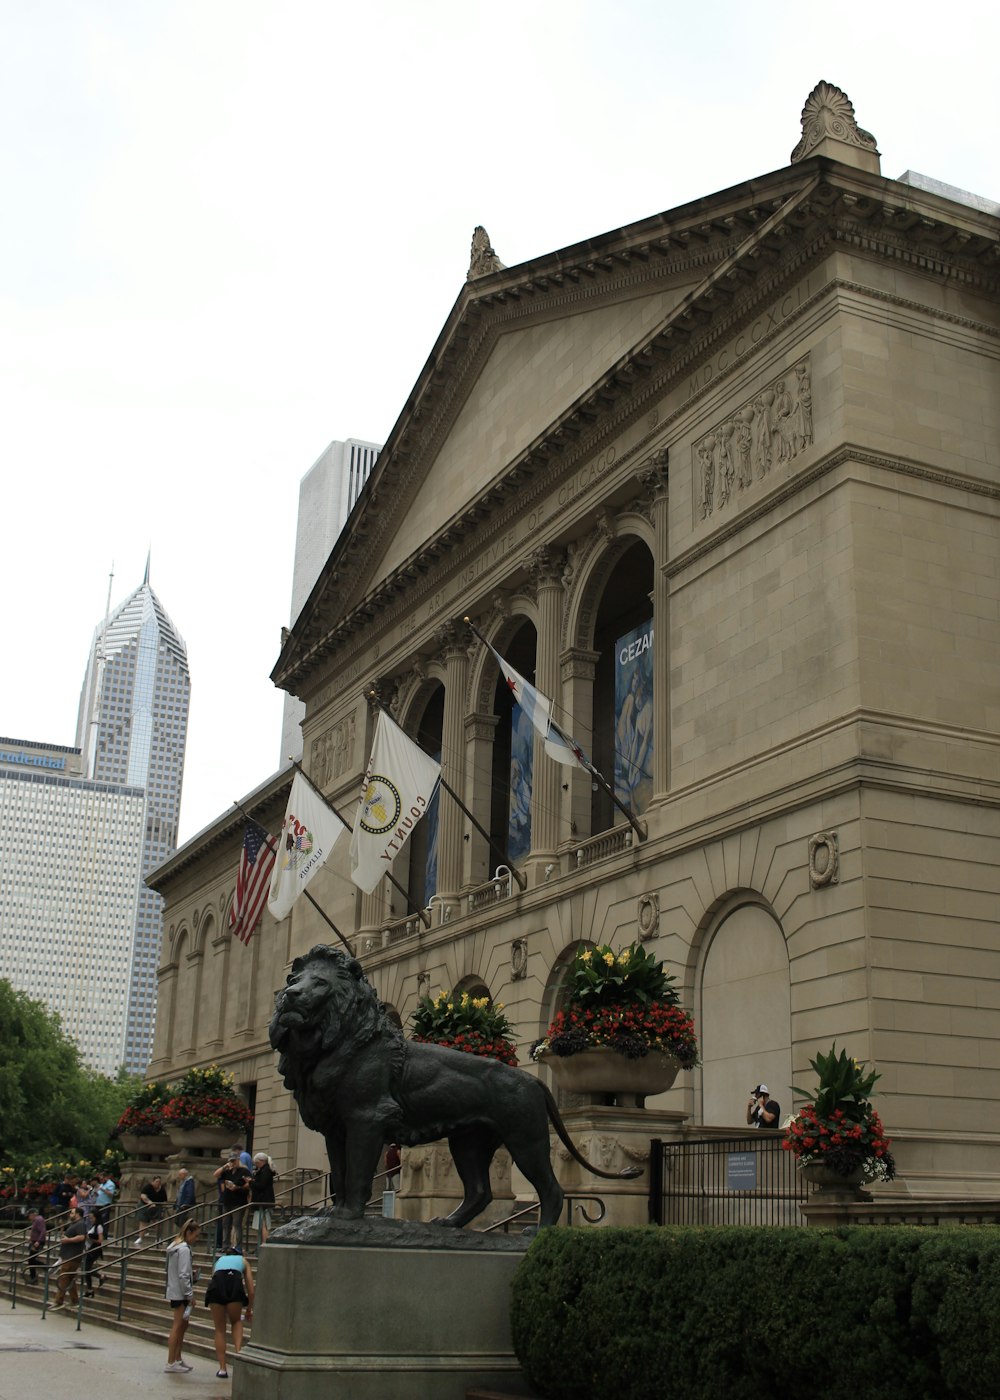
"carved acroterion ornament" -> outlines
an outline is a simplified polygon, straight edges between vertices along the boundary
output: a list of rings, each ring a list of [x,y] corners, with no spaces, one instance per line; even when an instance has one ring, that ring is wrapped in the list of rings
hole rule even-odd
[[[801,115],[802,135],[790,158],[792,164],[814,155],[821,155],[880,174],[880,164],[876,141],[872,135],[858,126],[851,101],[841,89],[825,81],[820,81],[808,96]]]
[[[470,264],[466,280],[471,280],[487,274],[503,270],[505,265],[501,262],[492,246],[485,228],[477,225],[472,236]]]

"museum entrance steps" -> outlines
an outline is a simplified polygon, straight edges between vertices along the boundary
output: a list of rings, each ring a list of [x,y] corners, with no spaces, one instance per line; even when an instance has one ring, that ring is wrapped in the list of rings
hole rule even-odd
[[[125,1289],[120,1288],[120,1267],[116,1260],[104,1268],[105,1285],[95,1290],[93,1297],[84,1297],[80,1318],[81,1326],[99,1325],[149,1340],[162,1339],[166,1361],[166,1342],[171,1323],[171,1309],[165,1299],[166,1264],[164,1247],[152,1246],[131,1256],[128,1261]],[[199,1270],[199,1281],[195,1288],[195,1303],[183,1347],[185,1358],[201,1357],[215,1361],[211,1312],[204,1302],[205,1290],[212,1271],[214,1254],[212,1250],[199,1247],[194,1250],[194,1261]],[[52,1310],[56,1278],[54,1272],[49,1281],[47,1319],[56,1326],[76,1329],[78,1310],[68,1305],[57,1311]],[[43,1297],[42,1277],[35,1286],[18,1278],[15,1305],[41,1308]],[[252,1270],[256,1270],[256,1250],[247,1250],[247,1256]],[[251,1325],[244,1322],[244,1342],[250,1339]],[[233,1347],[229,1339],[227,1349],[231,1361]]]

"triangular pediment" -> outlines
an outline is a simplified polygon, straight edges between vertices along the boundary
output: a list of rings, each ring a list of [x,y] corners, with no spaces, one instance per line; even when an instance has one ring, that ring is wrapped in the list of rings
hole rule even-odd
[[[991,258],[994,244],[971,211],[869,172],[811,157],[770,175],[527,263],[472,277],[459,296],[356,507],[292,630],[286,635],[272,678],[296,694],[332,653],[355,648],[382,616],[393,616],[418,582],[447,569],[453,548],[520,495],[522,482],[556,469],[572,443],[595,443],[631,416],[635,421],[724,337],[750,321],[781,286],[834,242],[866,247],[870,256],[918,259],[923,267],[946,254],[964,259],[963,276],[979,277],[976,261]]]
[[[406,515],[374,566],[376,574],[386,576],[406,560],[420,541],[432,538],[452,519],[482,495],[532,443],[544,436],[585,392],[659,324],[693,284],[693,280],[654,293],[548,319],[497,333],[487,357],[443,441],[414,490]]]

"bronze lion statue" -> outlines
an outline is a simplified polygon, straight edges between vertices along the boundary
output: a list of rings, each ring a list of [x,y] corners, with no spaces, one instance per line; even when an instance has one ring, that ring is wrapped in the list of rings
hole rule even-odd
[[[319,945],[294,961],[285,986],[276,996],[269,1041],[280,1056],[278,1069],[295,1098],[304,1124],[324,1136],[336,1200],[333,1215],[354,1219],[363,1215],[386,1142],[412,1146],[446,1138],[464,1191],[462,1203],[441,1222],[459,1228],[481,1213],[492,1200],[488,1167],[501,1144],[537,1192],[542,1226],[558,1222],[564,1197],[550,1162],[549,1123],[578,1162],[596,1175],[612,1179],[639,1175],[637,1167],[618,1172],[601,1171],[586,1161],[571,1140],[547,1086],[520,1069],[441,1046],[408,1041],[388,1019],[359,962],[331,946]]]

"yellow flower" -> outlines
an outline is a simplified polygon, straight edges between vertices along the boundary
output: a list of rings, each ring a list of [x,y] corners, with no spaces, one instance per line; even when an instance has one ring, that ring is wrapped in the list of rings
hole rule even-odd
[[[463,992],[461,999],[461,1003],[463,1007],[467,1005],[469,1001],[469,996],[468,992]]]
[[[581,961],[587,963],[591,962],[592,956],[592,951],[588,949],[581,952]]]
[[[447,1011],[454,1011],[454,1003],[450,1001],[447,1005]]]
[[[498,1012],[504,1011],[504,1003],[500,1002],[496,1002],[494,1005],[494,1009]]]
[[[603,955],[603,962],[609,967],[613,966],[615,959],[614,954],[609,951]]]
[[[630,960],[630,949],[624,949],[619,955],[619,962],[626,965]]]

